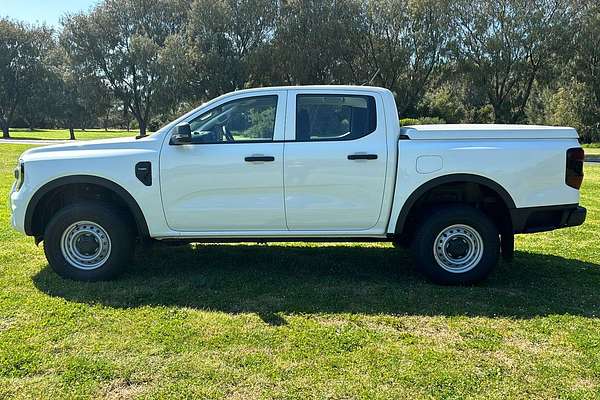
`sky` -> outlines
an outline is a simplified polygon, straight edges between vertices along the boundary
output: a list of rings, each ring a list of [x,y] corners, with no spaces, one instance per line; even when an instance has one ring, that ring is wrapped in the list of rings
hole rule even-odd
[[[60,18],[64,13],[68,12],[72,13],[80,11],[86,11],[99,0],[0,0],[0,17],[8,17],[12,19],[24,21],[28,23],[44,23],[54,26],[58,26]]]

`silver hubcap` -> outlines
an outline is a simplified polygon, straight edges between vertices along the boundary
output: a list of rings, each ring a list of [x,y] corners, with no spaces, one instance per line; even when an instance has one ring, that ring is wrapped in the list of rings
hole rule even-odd
[[[454,273],[464,273],[474,268],[482,258],[484,249],[483,240],[478,232],[472,227],[466,225],[456,224],[448,227],[441,231],[434,243],[433,250],[436,261],[446,271]]]
[[[89,221],[79,221],[69,226],[63,233],[61,240],[61,251],[66,260],[73,266],[79,269],[88,270],[99,268],[106,262],[110,255],[111,251],[111,240],[104,228],[97,224]]]

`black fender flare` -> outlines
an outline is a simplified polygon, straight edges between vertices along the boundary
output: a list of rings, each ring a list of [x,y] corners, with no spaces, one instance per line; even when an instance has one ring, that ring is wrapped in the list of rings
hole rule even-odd
[[[24,226],[27,235],[33,235],[33,218],[38,205],[45,195],[53,190],[65,185],[74,184],[94,184],[110,190],[122,199],[129,209],[135,221],[139,234],[143,237],[149,237],[149,231],[147,223],[143,213],[138,203],[128,191],[113,181],[93,175],[70,175],[53,180],[45,184],[36,191],[29,202],[25,213]]]
[[[449,174],[432,179],[419,186],[408,198],[403,205],[398,217],[395,229],[396,235],[403,232],[407,217],[415,204],[425,193],[434,188],[441,185],[450,183],[469,182],[479,184],[488,188],[496,193],[502,199],[509,210],[516,208],[515,202],[510,194],[498,183],[488,178],[479,175],[471,174]]]

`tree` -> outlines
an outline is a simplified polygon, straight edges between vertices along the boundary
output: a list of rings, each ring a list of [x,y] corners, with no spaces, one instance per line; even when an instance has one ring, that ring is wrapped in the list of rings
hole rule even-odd
[[[276,28],[273,40],[273,54],[271,76],[274,81],[290,84],[336,84],[353,82],[357,77],[353,70],[355,54],[353,43],[358,34],[357,30],[360,13],[359,2],[352,0],[289,0],[281,2],[281,10],[276,21]]]
[[[29,35],[32,47],[35,54],[35,62],[28,66],[28,72],[25,84],[25,88],[16,109],[17,114],[28,123],[30,131],[51,118],[54,106],[55,81],[52,76],[51,69],[52,64],[48,57],[54,50],[56,46],[56,42],[53,29],[43,26],[30,28]]]
[[[75,127],[83,128],[87,125],[97,121],[112,104],[112,99],[106,87],[96,76],[90,75],[79,69],[81,66],[70,59],[66,50],[62,47],[58,47],[48,55],[48,62],[51,67],[49,72],[53,83],[53,97],[54,107],[51,116],[60,125],[69,129],[70,139],[75,141]]]
[[[194,66],[194,87],[197,92],[194,97],[213,97],[222,93],[242,88],[253,82],[260,81],[264,71],[261,54],[272,34],[274,21],[277,10],[277,0],[195,0],[191,7],[187,32],[190,48],[189,52]]]
[[[11,21],[7,19],[0,19],[0,125],[5,139],[10,137],[9,130],[18,108],[31,93],[32,85],[38,77],[41,66],[42,47],[34,39],[41,36],[48,30],[44,27],[38,28],[26,26],[20,23]]]
[[[175,81],[169,78],[180,63],[165,54],[173,54],[172,47],[183,45],[182,40],[176,37],[184,29],[187,13],[186,2],[182,0],[106,0],[101,3],[89,14],[80,14],[68,16],[63,22],[63,31],[62,40],[73,62],[79,64],[81,69],[101,80],[109,86],[116,97],[129,106],[131,112],[138,122],[140,135],[145,135],[148,123],[153,114],[160,111],[159,107],[164,106],[164,98],[174,99],[164,93],[171,93],[169,86]]]
[[[583,117],[586,127],[583,129],[589,141],[593,136],[596,141],[600,138],[600,25],[600,4],[593,2],[589,2],[585,10],[581,27],[577,32],[575,43],[577,43],[573,74],[577,79],[585,85],[586,91],[592,95],[588,97],[590,101],[586,103],[588,110]],[[593,135],[591,131],[595,131],[595,135]]]
[[[425,93],[419,105],[419,110],[425,111],[425,115],[435,116],[440,118],[447,122],[453,124],[462,122],[466,116],[466,112],[464,104],[464,99],[461,93],[457,93],[456,88],[446,84],[437,86],[436,88]]]
[[[399,112],[402,116],[407,112],[414,112],[416,105],[423,95],[437,68],[444,59],[449,36],[448,2],[444,1],[428,0],[405,1],[401,0],[383,0],[379,1],[363,1],[362,8],[363,12],[361,32],[357,37],[358,55],[358,69],[362,68],[362,80],[370,80],[374,84],[388,88],[395,93]]]
[[[534,83],[554,65],[559,64],[568,57],[568,50],[572,48],[572,33],[575,28],[578,11],[577,2],[570,0],[462,0],[456,4],[454,19],[456,38],[454,45],[455,56],[471,84],[480,88],[487,94],[488,101],[494,109],[495,121],[499,123],[514,123],[525,120],[525,111]]]
[[[27,91],[29,95],[23,96],[17,107],[16,113],[27,123],[30,131],[31,131],[49,121],[54,111],[55,105],[54,99],[56,92],[55,80],[50,72],[47,68],[40,68],[35,74],[35,79],[30,80],[30,85]]]

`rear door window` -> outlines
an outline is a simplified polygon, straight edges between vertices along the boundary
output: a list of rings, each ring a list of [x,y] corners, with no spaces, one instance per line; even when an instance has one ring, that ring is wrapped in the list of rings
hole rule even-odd
[[[375,100],[372,96],[352,95],[298,95],[296,103],[296,141],[328,141],[353,140],[366,136],[375,131],[377,122]]]

